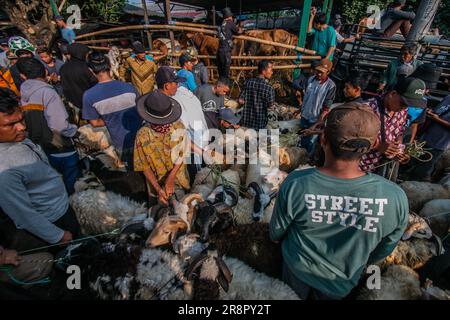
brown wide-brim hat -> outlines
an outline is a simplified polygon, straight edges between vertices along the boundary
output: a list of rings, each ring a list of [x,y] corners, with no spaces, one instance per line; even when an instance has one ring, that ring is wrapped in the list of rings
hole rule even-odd
[[[161,92],[160,90],[156,90],[152,92],[142,96],[136,101],[137,110],[140,116],[147,122],[151,124],[158,125],[165,125],[170,124],[176,122],[180,118],[182,111],[180,104],[174,99]]]
[[[315,69],[321,71],[325,73],[329,73],[331,72],[333,67],[333,63],[330,60],[326,59],[322,59],[319,64],[315,67]]]

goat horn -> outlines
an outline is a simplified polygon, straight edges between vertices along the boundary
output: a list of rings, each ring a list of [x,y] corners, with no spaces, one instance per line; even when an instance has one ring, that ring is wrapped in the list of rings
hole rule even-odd
[[[181,201],[182,203],[187,205],[190,206],[193,201],[196,200],[199,202],[203,202],[204,201],[203,196],[197,193],[192,193],[194,194],[189,194],[184,196]]]
[[[232,214],[233,212],[231,207],[225,203],[224,202],[220,202],[213,205],[219,214],[222,214],[227,213]]]

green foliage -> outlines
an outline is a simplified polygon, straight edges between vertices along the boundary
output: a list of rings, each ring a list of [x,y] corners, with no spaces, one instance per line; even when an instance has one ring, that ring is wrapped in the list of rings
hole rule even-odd
[[[439,28],[441,34],[448,36],[446,37],[450,36],[450,2],[446,0],[445,0],[441,2],[441,3],[433,23],[433,28]]]
[[[105,22],[116,23],[114,22],[119,22],[120,18],[124,15],[124,7],[126,3],[126,0],[69,0],[65,5],[62,14],[65,15],[64,13],[67,7],[73,4],[77,4],[80,6],[82,18],[93,17],[98,18]]]

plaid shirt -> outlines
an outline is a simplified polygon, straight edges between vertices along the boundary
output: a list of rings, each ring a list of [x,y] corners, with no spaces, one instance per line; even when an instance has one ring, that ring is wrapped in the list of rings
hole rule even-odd
[[[248,80],[242,93],[241,92],[241,97],[245,102],[242,117],[240,123],[241,126],[255,129],[262,129],[266,127],[268,122],[268,115],[267,110],[275,103],[275,93],[273,87],[264,79],[257,77]]]
[[[404,126],[406,125],[408,112],[407,113],[407,108],[397,112],[395,112],[391,118],[385,110],[384,116],[385,136],[386,142],[391,143],[399,140],[403,136]],[[371,171],[378,165],[379,165],[382,158],[382,154],[379,151],[373,150],[363,155],[360,164],[361,169],[365,171]],[[374,111],[380,117],[380,113],[378,103],[376,99],[371,99],[366,102]],[[381,142],[381,130],[377,139],[377,143]]]

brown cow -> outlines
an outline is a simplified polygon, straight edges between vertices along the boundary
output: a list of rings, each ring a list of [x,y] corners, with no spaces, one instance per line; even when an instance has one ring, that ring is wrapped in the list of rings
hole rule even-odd
[[[250,30],[245,33],[248,36],[254,37],[260,39],[280,43],[292,45],[297,45],[298,37],[284,30],[280,29],[266,30],[261,30],[258,29],[254,30]],[[263,44],[248,41],[246,44],[246,52],[250,55],[275,55],[284,56],[290,53],[295,54],[291,50],[281,47]]]

